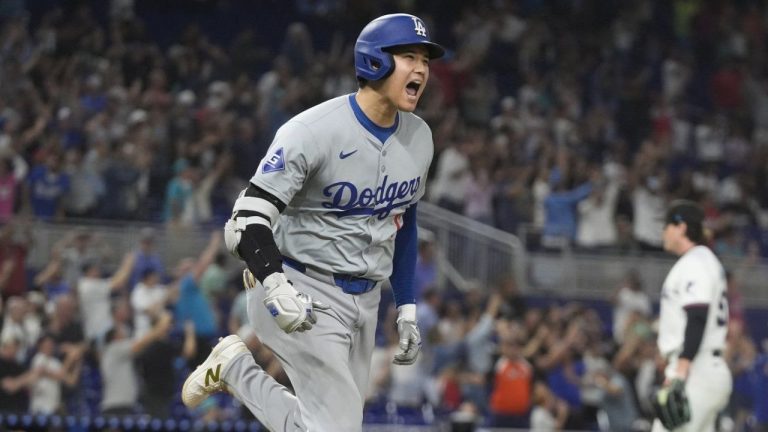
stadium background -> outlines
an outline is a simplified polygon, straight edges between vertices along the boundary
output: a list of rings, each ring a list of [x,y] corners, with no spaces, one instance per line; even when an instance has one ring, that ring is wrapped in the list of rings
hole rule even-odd
[[[359,29],[374,16],[395,11],[413,12],[429,21],[434,39],[449,48],[447,59],[431,63],[432,78],[418,113],[434,128],[436,148],[428,201],[421,208],[421,244],[418,276],[425,350],[418,368],[389,368],[392,328],[382,324],[374,364],[375,385],[366,412],[367,430],[433,430],[463,423],[526,428],[532,411],[562,419],[569,430],[618,430],[621,418],[643,431],[649,414],[645,402],[658,372],[653,344],[653,319],[660,282],[673,260],[659,251],[659,219],[668,200],[685,196],[705,206],[713,247],[727,263],[732,322],[727,357],[736,377],[733,399],[721,423],[734,430],[762,430],[768,421],[766,351],[768,296],[765,292],[768,214],[768,87],[765,50],[768,11],[761,1],[301,1],[106,1],[0,0],[0,184],[2,321],[0,333],[0,423],[7,429],[255,429],[259,428],[229,396],[222,395],[200,410],[190,413],[178,403],[178,382],[218,335],[237,331],[244,335],[237,262],[222,253],[215,235],[278,126],[290,116],[323,99],[355,90],[350,47]],[[134,355],[115,350],[99,334],[111,321],[140,335],[157,324],[156,311],[145,309],[135,284],[156,277],[170,295],[166,308],[175,318]],[[132,414],[103,413],[104,383],[119,370],[137,374],[123,404]],[[103,278],[114,286],[110,302],[94,304],[84,288]],[[279,366],[255,339],[249,342],[264,367],[280,377]],[[384,296],[381,322],[392,321],[391,301]],[[96,309],[108,313],[101,324],[87,321]],[[200,270],[191,281],[178,270]],[[506,381],[508,368],[523,372]]]

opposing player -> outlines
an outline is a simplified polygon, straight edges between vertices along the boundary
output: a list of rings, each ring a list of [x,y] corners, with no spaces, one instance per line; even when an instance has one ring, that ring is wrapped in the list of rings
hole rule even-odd
[[[400,365],[413,364],[420,350],[420,337],[416,321],[413,283],[417,243],[415,206],[425,192],[426,176],[433,154],[432,134],[425,122],[413,113],[429,79],[429,60],[441,57],[445,50],[431,41],[425,23],[415,15],[395,14],[376,18],[363,29],[355,43],[354,62],[360,88],[356,93],[337,97],[300,113],[282,126],[248,186],[235,203],[233,216],[224,229],[228,249],[247,263],[245,276],[249,318],[260,340],[273,350],[290,378],[295,397],[258,367],[237,335],[225,337],[185,382],[181,397],[186,405],[193,408],[214,391],[227,390],[243,403],[272,431],[360,431],[361,427],[382,282],[389,277],[397,306],[400,349],[393,362]]]
[[[699,432],[714,431],[718,413],[727,405],[732,387],[732,376],[722,355],[725,347],[728,319],[725,271],[719,260],[706,245],[703,227],[704,213],[698,205],[685,199],[672,202],[666,216],[666,222],[663,234],[663,249],[680,257],[665,279],[661,296],[658,344],[661,353],[667,360],[664,385],[656,395],[654,403],[658,417],[653,426],[653,432],[668,430]]]

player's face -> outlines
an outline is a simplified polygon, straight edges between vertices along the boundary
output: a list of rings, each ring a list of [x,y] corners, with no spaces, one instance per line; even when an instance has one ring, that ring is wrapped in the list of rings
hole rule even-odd
[[[669,223],[665,225],[663,233],[663,246],[664,250],[673,253],[677,253],[681,239],[684,237],[685,231],[685,224],[675,224]]]
[[[429,58],[427,49],[419,45],[407,45],[396,49],[392,52],[395,64],[394,72],[385,80],[382,91],[399,110],[410,112],[414,111],[427,83],[429,76]]]

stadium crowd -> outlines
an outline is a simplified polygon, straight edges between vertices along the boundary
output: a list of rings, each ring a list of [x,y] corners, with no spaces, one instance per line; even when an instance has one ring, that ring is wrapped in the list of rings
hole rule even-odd
[[[51,7],[36,9],[22,1],[0,0],[0,287],[0,410],[38,413],[188,415],[178,403],[178,377],[204,358],[218,335],[240,333],[265,369],[286,382],[278,363],[248,330],[243,295],[221,249],[218,229],[280,124],[309,105],[356,89],[349,32],[376,15],[394,10],[412,11],[432,22],[436,39],[451,49],[445,60],[432,62],[430,84],[418,113],[432,126],[437,147],[428,199],[445,208],[536,241],[528,245],[547,249],[567,247],[624,254],[660,250],[662,214],[670,198],[690,198],[704,204],[717,254],[760,261],[768,250],[768,72],[765,54],[768,8],[760,1],[476,1],[416,2],[334,1],[269,3],[294,21],[284,27],[231,26],[238,31],[226,42],[192,23],[161,45],[149,15],[162,16],[163,8],[129,0],[50,2]],[[564,301],[541,305],[519,296],[513,278],[502,277],[488,289],[460,293],[435,284],[432,242],[421,244],[419,267],[419,319],[426,343],[417,368],[394,368],[388,362],[397,340],[390,327],[381,325],[369,409],[389,415],[484,417],[488,424],[547,430],[606,426],[615,431],[643,429],[650,414],[646,402],[659,372],[651,300],[631,273],[616,291],[612,318],[602,319],[593,307]],[[90,231],[75,231],[54,246],[46,266],[28,269],[30,219],[56,222],[94,219],[162,222],[165,230],[214,226],[209,245],[199,255],[165,267],[150,232],[139,232],[135,249],[106,266],[109,246]],[[727,355],[737,380],[729,417],[737,427],[768,428],[768,399],[758,390],[768,379],[768,358],[735,313]],[[236,416],[224,395],[193,414],[210,420]],[[246,1],[197,1],[203,11],[250,9]],[[391,304],[384,301],[381,317],[393,321]],[[736,286],[730,309],[740,311]],[[280,32],[270,44],[266,31]]]

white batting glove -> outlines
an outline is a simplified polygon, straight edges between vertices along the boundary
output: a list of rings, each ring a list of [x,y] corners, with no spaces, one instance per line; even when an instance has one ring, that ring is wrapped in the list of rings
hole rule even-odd
[[[264,279],[263,285],[265,289],[266,297],[263,303],[273,317],[280,328],[287,333],[297,331],[301,332],[311,329],[318,320],[313,309],[326,310],[330,307],[320,302],[313,301],[309,295],[297,291],[283,273],[272,273]],[[255,287],[257,282],[249,270],[245,269],[243,273],[244,283],[251,288]]]
[[[393,363],[399,365],[410,365],[415,362],[419,353],[421,345],[421,338],[416,319],[416,304],[406,304],[398,307],[398,311],[397,326],[399,338],[399,351],[394,357]]]

